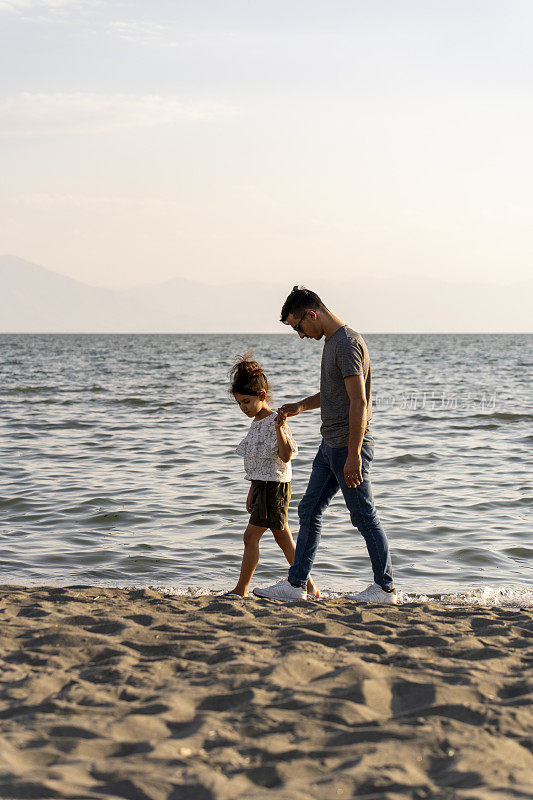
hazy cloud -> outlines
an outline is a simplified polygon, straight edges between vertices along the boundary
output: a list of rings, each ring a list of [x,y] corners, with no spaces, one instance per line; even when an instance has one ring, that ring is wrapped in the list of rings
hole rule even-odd
[[[135,44],[156,44],[171,47],[177,46],[177,41],[170,36],[171,30],[169,26],[161,24],[139,20],[131,20],[129,21],[113,21],[109,23],[108,30],[111,34],[115,35],[122,39]]]
[[[176,201],[155,197],[115,196],[45,193],[33,193],[12,198],[11,203],[18,206],[30,206],[44,210],[62,207],[70,209],[74,207],[92,211],[97,210],[103,210],[116,212],[122,210],[129,212],[133,210],[138,210],[144,213],[163,214],[171,214],[174,218],[182,209],[182,204]]]
[[[81,6],[87,4],[87,0],[0,0],[0,9],[25,12],[29,10],[60,9],[69,6]]]
[[[164,124],[205,119],[234,113],[234,109],[221,103],[197,102],[185,101],[175,96],[83,93],[65,93],[51,94],[24,92],[0,101],[0,132],[4,135],[76,134],[97,133],[128,128],[153,127]]]

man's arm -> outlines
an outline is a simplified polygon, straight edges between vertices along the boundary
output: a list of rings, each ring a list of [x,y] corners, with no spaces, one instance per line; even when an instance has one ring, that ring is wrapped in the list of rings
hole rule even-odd
[[[344,476],[348,486],[354,488],[363,482],[362,469],[361,448],[367,421],[367,404],[364,375],[352,375],[344,379],[346,390],[350,399],[349,418],[349,430],[348,453],[344,469]]]
[[[302,410],[311,410],[315,409],[320,408],[320,391],[316,394],[308,397],[301,401]]]
[[[278,409],[278,414],[283,417],[299,415],[302,411],[320,408],[320,391],[316,394],[308,397],[298,402],[286,404],[282,406]]]

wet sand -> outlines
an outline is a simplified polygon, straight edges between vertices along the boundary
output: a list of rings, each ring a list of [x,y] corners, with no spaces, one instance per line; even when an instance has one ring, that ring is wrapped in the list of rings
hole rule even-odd
[[[0,586],[1,705],[0,798],[40,798],[163,800],[294,800],[352,798],[359,800],[442,799],[503,800],[533,797],[532,611],[516,609],[452,608],[434,604],[411,604],[395,607],[360,606],[342,598],[284,605],[254,598],[241,603],[210,596],[195,598],[166,596],[149,590],[127,590],[80,587],[30,589]]]

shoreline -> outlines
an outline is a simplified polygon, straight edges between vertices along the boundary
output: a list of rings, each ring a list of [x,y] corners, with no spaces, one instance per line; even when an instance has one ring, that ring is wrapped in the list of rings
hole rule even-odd
[[[190,597],[149,590],[83,586],[41,587],[0,586],[2,710],[0,764],[0,795],[3,799],[36,797],[152,800],[289,800],[347,798],[375,800],[529,797],[533,760],[530,743],[533,737],[531,634],[533,630],[533,610],[523,608],[443,605],[435,602],[373,607],[338,598],[286,605],[265,600],[233,601],[214,595]]]
[[[533,610],[533,587],[526,584],[514,583],[494,585],[489,584],[464,586],[455,589],[448,587],[430,592],[421,590],[417,593],[407,590],[398,589],[398,606],[409,605],[431,604],[448,608],[492,608]],[[197,598],[217,598],[227,591],[228,581],[219,587],[207,586],[187,586],[126,582],[93,584],[64,582],[52,585],[46,582],[34,582],[16,583],[10,581],[0,584],[0,592],[7,589],[14,590],[29,590],[33,591],[41,589],[88,590],[125,591],[153,591],[167,597],[190,599]],[[320,601],[342,600],[356,590],[352,589],[322,589]],[[259,601],[250,588],[249,594],[244,600],[248,602]],[[268,583],[269,578],[262,578],[262,584]]]

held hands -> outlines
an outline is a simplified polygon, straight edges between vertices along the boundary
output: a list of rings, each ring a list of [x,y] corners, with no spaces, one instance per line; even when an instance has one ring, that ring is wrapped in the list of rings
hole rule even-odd
[[[286,417],[295,416],[303,411],[303,404],[299,402],[285,404],[278,409],[278,417],[281,416],[285,419]]]
[[[353,455],[349,454],[346,460],[344,468],[344,475],[348,488],[355,488],[363,482],[362,469],[362,461],[360,453]]]

